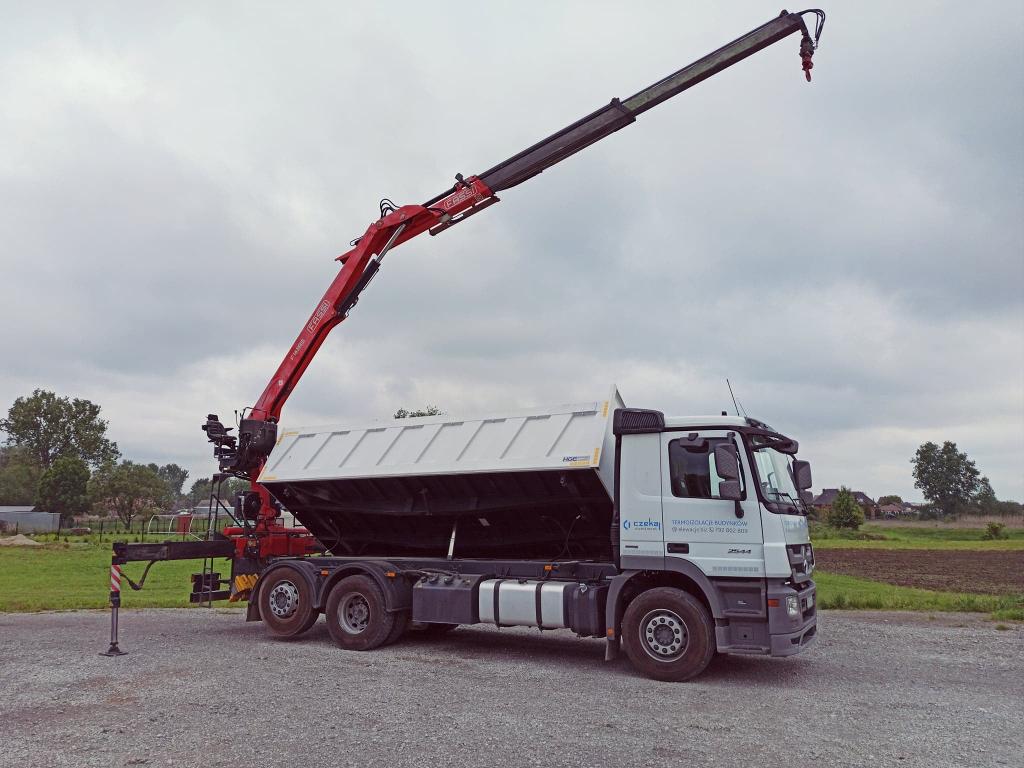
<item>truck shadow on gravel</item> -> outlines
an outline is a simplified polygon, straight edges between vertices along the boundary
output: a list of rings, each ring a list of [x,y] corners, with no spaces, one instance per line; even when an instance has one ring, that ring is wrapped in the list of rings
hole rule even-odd
[[[605,663],[605,642],[600,639],[580,639],[568,633],[553,631],[543,632],[519,628],[502,629],[461,627],[441,637],[429,637],[412,630],[392,645],[369,652],[346,651],[336,647],[322,619],[298,641],[280,641],[265,635],[260,624],[246,625],[256,633],[258,642],[299,647],[312,645],[320,652],[326,649],[339,654],[339,664],[348,663],[353,656],[385,662],[390,659],[407,663],[446,667],[472,665],[506,665],[511,662],[535,667],[546,675],[569,676],[589,673],[620,676],[656,685],[660,684],[643,677],[633,669],[623,652],[615,662]],[[786,687],[805,682],[818,668],[811,658],[783,659],[731,655],[716,657],[696,681],[705,684],[748,685],[753,682],[763,685]]]

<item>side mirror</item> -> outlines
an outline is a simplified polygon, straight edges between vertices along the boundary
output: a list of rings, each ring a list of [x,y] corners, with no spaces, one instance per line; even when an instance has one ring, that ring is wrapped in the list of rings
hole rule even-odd
[[[717,474],[726,481],[738,481],[740,476],[738,456],[734,445],[727,443],[722,443],[717,446],[714,453],[715,459],[715,466]]]
[[[724,479],[718,483],[718,494],[719,498],[738,502],[742,497],[739,479],[740,475],[739,461],[735,446],[730,443],[721,443],[715,449],[715,468],[718,475]],[[743,515],[737,502],[737,517]]]
[[[718,488],[718,494],[721,499],[732,500],[739,501],[742,497],[739,480],[727,480],[719,483]]]
[[[810,488],[812,484],[811,468],[809,462],[795,459],[792,463],[792,471],[794,484],[799,491],[804,491]]]

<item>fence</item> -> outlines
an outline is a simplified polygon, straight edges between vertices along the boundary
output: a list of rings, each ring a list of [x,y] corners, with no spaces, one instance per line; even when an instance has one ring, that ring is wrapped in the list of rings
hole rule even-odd
[[[193,517],[190,525],[181,530],[176,528],[169,530],[165,527],[150,528],[151,517],[136,518],[127,526],[118,519],[103,519],[76,524],[69,526],[62,524],[56,531],[31,535],[35,540],[42,541],[81,540],[96,542],[123,540],[132,540],[140,542],[205,538],[209,530],[209,522],[204,515]],[[222,514],[216,522],[215,530],[220,531],[234,523]],[[7,528],[6,535],[18,534],[17,526]],[[89,528],[89,532],[76,534],[71,531]],[[154,516],[158,517],[175,517],[173,516]]]

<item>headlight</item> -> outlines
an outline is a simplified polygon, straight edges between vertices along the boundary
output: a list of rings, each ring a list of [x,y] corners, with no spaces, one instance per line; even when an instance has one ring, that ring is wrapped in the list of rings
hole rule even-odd
[[[790,618],[797,618],[800,614],[799,598],[795,595],[790,595],[786,597],[786,606],[787,612]]]

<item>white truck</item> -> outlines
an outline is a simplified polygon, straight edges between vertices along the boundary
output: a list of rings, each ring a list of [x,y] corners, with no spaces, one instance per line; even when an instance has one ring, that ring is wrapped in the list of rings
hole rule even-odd
[[[715,652],[791,656],[815,640],[816,620],[813,560],[802,493],[812,484],[808,463],[792,459],[798,444],[758,421],[736,417],[665,417],[659,411],[627,408],[616,390],[605,400],[473,417],[435,416],[349,426],[285,427],[258,480],[328,549],[323,556],[279,560],[260,576],[261,586],[249,612],[277,635],[293,637],[324,611],[331,635],[341,647],[364,650],[396,640],[411,624],[432,633],[474,623],[572,630],[581,636],[607,638],[607,658],[614,658],[621,643],[636,669],[659,680],[685,680],[704,670]]]

